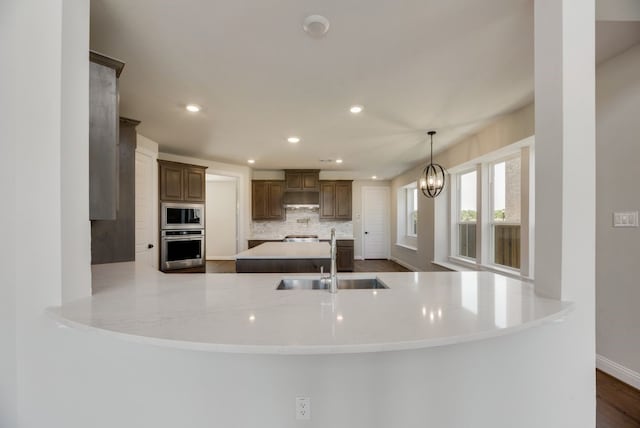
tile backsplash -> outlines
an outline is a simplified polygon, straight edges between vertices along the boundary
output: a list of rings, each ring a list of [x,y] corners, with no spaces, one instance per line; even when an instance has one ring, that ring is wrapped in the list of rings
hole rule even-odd
[[[319,221],[319,210],[310,208],[292,209],[288,208],[286,211],[286,217],[285,221],[253,221],[251,225],[251,237],[256,239],[278,237],[289,235],[306,234],[317,235],[321,237],[326,237],[330,236],[331,228],[335,227],[337,236],[353,236],[353,225],[352,221]]]

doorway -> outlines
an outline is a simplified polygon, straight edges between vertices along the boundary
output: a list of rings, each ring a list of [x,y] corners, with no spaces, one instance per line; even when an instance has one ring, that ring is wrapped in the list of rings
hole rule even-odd
[[[362,237],[363,259],[388,259],[390,248],[389,240],[390,232],[390,221],[389,206],[390,192],[389,187],[362,187]]]
[[[233,260],[238,251],[238,181],[237,177],[221,175],[206,174],[206,205],[205,209],[206,225],[206,246],[205,250],[206,260]]]

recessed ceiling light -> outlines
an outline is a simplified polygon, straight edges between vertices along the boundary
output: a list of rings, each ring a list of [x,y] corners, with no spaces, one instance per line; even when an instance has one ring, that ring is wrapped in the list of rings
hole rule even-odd
[[[317,38],[323,37],[328,31],[330,25],[329,21],[326,17],[319,15],[311,15],[306,17],[304,21],[303,26],[304,31],[312,37]]]
[[[186,107],[186,109],[190,112],[195,113],[200,111],[201,109],[202,108],[198,105],[194,104],[188,104]]]
[[[375,180],[377,179],[377,175],[376,177],[375,175],[371,177],[374,181]]]
[[[302,140],[299,137],[295,136],[290,136],[292,137],[288,137],[287,140],[290,143],[295,144],[300,142]]]
[[[247,162],[250,164],[254,164],[255,162],[255,160],[253,159],[249,159]]]
[[[343,162],[343,160],[341,159],[336,159],[335,163],[336,162],[338,164],[344,163]]]
[[[350,112],[353,114],[358,114],[362,112],[363,110],[363,106],[359,105],[354,105],[350,107]]]

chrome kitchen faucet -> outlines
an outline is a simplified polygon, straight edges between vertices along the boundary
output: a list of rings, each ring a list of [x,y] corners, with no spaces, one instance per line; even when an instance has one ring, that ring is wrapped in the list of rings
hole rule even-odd
[[[336,261],[337,248],[336,237],[336,229],[332,227],[331,232],[331,261],[330,270],[331,268],[330,275],[330,286],[329,291],[334,294],[337,293],[338,287],[338,283]]]

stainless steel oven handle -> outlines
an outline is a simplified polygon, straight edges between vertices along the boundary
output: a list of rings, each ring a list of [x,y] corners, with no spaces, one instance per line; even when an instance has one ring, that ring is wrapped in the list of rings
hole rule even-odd
[[[179,237],[162,237],[162,240],[171,241],[196,241],[196,240],[200,241],[204,240],[204,236],[181,236]]]

